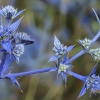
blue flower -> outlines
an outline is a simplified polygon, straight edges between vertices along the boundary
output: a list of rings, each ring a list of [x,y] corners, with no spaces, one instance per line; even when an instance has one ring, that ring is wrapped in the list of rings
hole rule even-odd
[[[28,35],[24,32],[20,32],[18,33],[14,33],[13,36],[15,40],[15,43],[21,43],[26,45],[31,44],[35,43],[34,42],[34,40],[30,39],[29,35]]]
[[[87,51],[90,49],[91,40],[87,38],[83,39],[85,40],[78,40],[78,41],[84,50]]]
[[[55,53],[55,55],[54,55],[50,58],[48,62],[54,61],[59,59],[57,58],[60,58],[64,55],[72,50],[75,45],[69,46],[70,47],[65,46],[62,44],[61,43],[55,35],[54,42],[54,48],[53,49]]]
[[[94,60],[95,61],[97,62],[100,61],[100,48],[95,48],[97,49],[90,49],[89,52],[92,57]]]
[[[12,40],[7,32],[4,31],[0,33],[0,43],[5,50],[9,53],[11,53],[12,43],[11,45]]]
[[[17,13],[17,9],[16,9],[13,7],[9,5],[7,6],[2,8],[2,11],[0,8],[0,14],[4,16],[7,20],[11,20],[18,16],[23,12],[26,10],[21,10],[21,11]]]
[[[16,44],[13,49],[12,52],[12,54],[15,58],[17,62],[19,62],[19,58],[24,52],[24,44]]]
[[[84,83],[84,84],[80,93],[78,97],[78,98],[82,96],[87,92],[85,91],[89,89],[91,91],[90,94],[93,93],[100,93],[100,76],[96,76],[95,71],[96,73],[97,66],[97,62],[96,64],[88,76],[82,76],[73,72],[69,71],[68,72],[69,74],[83,81]]]
[[[72,65],[69,63],[70,64],[66,64],[66,61],[68,61],[68,57],[66,56],[65,55],[63,61],[62,59],[58,60],[58,63],[55,62],[55,63],[57,70],[57,74],[58,72],[57,77],[58,77],[59,73],[60,75],[61,73],[64,80],[66,84],[67,81],[67,75],[68,77],[67,71],[72,69]],[[54,69],[55,71],[55,68]]]
[[[12,40],[14,40],[14,38],[12,36],[13,32],[17,29],[20,23],[22,18],[21,18],[15,22],[11,25],[9,26],[9,30],[7,26],[5,27],[4,28],[1,22],[0,29],[0,43],[5,50],[6,51],[11,54],[12,44]]]

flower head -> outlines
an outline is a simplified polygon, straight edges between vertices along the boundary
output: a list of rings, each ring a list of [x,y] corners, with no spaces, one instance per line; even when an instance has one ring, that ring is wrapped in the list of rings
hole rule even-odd
[[[17,11],[18,10],[13,7],[9,5],[7,6],[2,8],[2,11],[5,18],[10,19],[14,18],[16,15]]]
[[[25,45],[34,43],[34,40],[30,39],[30,36],[28,35],[24,32],[20,32],[18,33],[14,33],[13,36],[15,39],[16,44],[17,43],[21,43],[25,44]]]
[[[54,48],[53,49],[55,53],[55,54],[58,58],[65,54],[67,51],[67,46],[65,46],[62,44],[61,43],[55,35],[54,44]]]
[[[54,48],[53,49],[55,53],[55,55],[54,55],[50,58],[48,62],[50,62],[58,59],[59,58],[60,58],[65,55],[65,54],[69,52],[73,49],[74,45],[68,47],[63,45],[62,43],[61,45],[61,43],[55,35],[54,42]]]
[[[16,59],[17,61],[18,62],[19,62],[19,58],[24,52],[24,44],[16,44],[12,51],[12,53]]]
[[[55,64],[58,71],[58,75],[57,76],[60,74],[62,74],[63,80],[64,78],[65,84],[67,81],[67,75],[68,77],[67,71],[72,69],[72,65],[70,64],[66,64],[66,62],[68,59],[67,55],[66,57],[65,55],[64,60],[61,59],[58,61],[58,65],[56,62]]]
[[[96,48],[98,49],[90,49],[89,52],[95,61],[99,61],[100,59],[100,48]]]
[[[80,43],[84,50],[86,50],[86,51],[90,49],[91,40],[86,38],[83,40],[78,40],[79,44]]]
[[[86,79],[86,88],[90,90],[92,94],[93,93],[100,93],[100,76],[95,76],[97,75],[93,74],[91,76]]]
[[[89,89],[91,92],[92,93],[100,93],[100,78],[98,75],[97,77],[95,73],[97,68],[97,62],[96,64],[88,76],[83,76],[70,71],[68,71],[68,75],[69,74],[83,81],[84,82],[84,86],[83,86],[79,95],[78,98],[82,96],[87,92],[85,91]]]
[[[21,11],[17,13],[17,9],[16,9],[13,7],[9,5],[7,6],[6,6],[1,9],[0,10],[0,14],[4,16],[7,20],[12,20],[13,19],[22,13],[24,10],[21,10]]]

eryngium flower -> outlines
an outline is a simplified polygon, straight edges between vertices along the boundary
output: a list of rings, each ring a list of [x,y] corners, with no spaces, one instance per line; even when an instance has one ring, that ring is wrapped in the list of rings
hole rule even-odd
[[[55,54],[58,58],[65,54],[67,52],[66,49],[67,51],[67,46],[65,46],[62,44],[61,43],[55,35],[54,44],[55,47],[51,50],[54,50]]]
[[[71,66],[63,64],[64,63],[60,63],[58,71],[58,73],[65,72],[66,72],[67,69],[71,67]]]
[[[17,11],[18,10],[13,7],[9,5],[7,6],[3,8],[2,7],[2,11],[3,13],[5,18],[10,19],[15,17],[17,12]]]
[[[84,50],[89,50],[91,42],[91,40],[86,38],[83,40],[78,40],[79,44],[80,43]]]
[[[24,10],[22,10],[17,13],[17,9],[16,9],[13,7],[9,5],[5,7],[4,6],[1,10],[0,8],[0,14],[6,18],[7,20],[11,20],[20,15]]]
[[[17,61],[18,62],[19,62],[19,58],[24,52],[24,44],[16,44],[15,47],[14,47],[12,52]]]
[[[15,42],[17,43],[21,43],[25,44],[25,45],[34,43],[34,40],[30,39],[29,35],[28,35],[24,32],[19,32],[21,33],[17,33],[13,34],[14,39],[15,37]]]
[[[98,49],[90,49],[89,52],[95,61],[99,61],[100,59],[100,48],[96,48]]]
[[[96,64],[88,76],[83,76],[73,72],[69,71],[68,70],[68,74],[69,74],[83,81],[84,83],[84,84],[78,97],[78,98],[84,95],[85,94],[87,89],[88,89],[92,92],[89,93],[100,93],[100,77],[95,75],[95,74],[97,67],[97,62]]]
[[[67,81],[67,75],[68,77],[67,71],[72,69],[72,65],[70,63],[68,64],[65,63],[68,61],[68,57],[66,56],[65,55],[63,61],[60,57],[60,59],[57,64],[55,61],[55,64],[58,72],[57,77],[58,77],[59,73],[60,75],[61,73],[64,80],[66,84]],[[55,71],[55,68],[54,69]]]
[[[58,59],[59,58],[60,58],[65,55],[65,54],[69,52],[73,49],[74,45],[68,47],[63,45],[62,43],[61,45],[61,43],[55,35],[54,42],[54,48],[53,49],[55,53],[55,55],[54,55],[50,58],[48,62],[50,62]]]
[[[86,79],[86,88],[90,90],[92,94],[93,93],[100,93],[100,76],[97,76],[94,74],[92,75]]]

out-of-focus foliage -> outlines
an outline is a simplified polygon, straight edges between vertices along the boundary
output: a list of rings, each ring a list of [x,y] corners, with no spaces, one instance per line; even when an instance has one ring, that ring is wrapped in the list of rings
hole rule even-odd
[[[12,68],[11,72],[19,72],[28,70],[39,69],[53,66],[53,64],[51,63],[46,63],[53,54],[52,47],[53,49],[54,34],[57,36],[62,43],[69,46],[75,44],[76,44],[75,48],[70,52],[70,58],[82,49],[77,41],[79,39],[85,39],[83,38],[87,37],[90,39],[92,39],[99,29],[97,21],[94,14],[92,10],[92,8],[94,8],[99,16],[100,16],[100,6],[99,8],[100,1],[98,0],[1,0],[0,3],[0,7],[8,5],[11,5],[15,7],[19,10],[26,9],[24,13],[24,17],[17,31],[25,32],[29,34],[31,38],[35,39],[35,43],[32,45],[28,46],[25,48],[25,52],[20,59],[20,62],[17,66],[16,62],[12,63]],[[64,82],[61,77],[63,76],[60,76],[58,80],[55,75],[58,74],[53,72],[51,73],[47,73],[29,76],[21,77],[19,80],[21,86],[23,91],[23,93],[22,93],[14,86],[12,86],[11,82],[8,80],[0,80],[0,89],[3,91],[0,91],[0,99],[3,100],[76,100],[79,93],[83,84],[82,82],[78,80],[71,76],[68,77],[67,88],[65,87]],[[88,75],[92,68],[95,63],[89,55],[88,54],[80,57],[71,64],[74,66],[73,71],[83,75]],[[100,95],[92,95],[91,98],[88,97],[89,93],[87,93],[82,97],[78,99],[83,100],[98,100],[100,99]],[[99,45],[99,41],[95,43],[94,47],[100,46]],[[98,72],[100,72],[100,69],[98,65]],[[2,56],[1,53],[0,56]]]

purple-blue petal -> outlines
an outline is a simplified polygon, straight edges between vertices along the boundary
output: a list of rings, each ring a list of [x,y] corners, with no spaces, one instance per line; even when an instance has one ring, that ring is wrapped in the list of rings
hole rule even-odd
[[[55,47],[59,47],[60,43],[61,44],[58,38],[55,36],[54,39],[54,45]]]
[[[20,85],[16,78],[10,77],[10,79],[14,85],[15,84],[21,91],[21,89]]]
[[[64,55],[64,59],[63,62],[64,64],[67,60],[68,62],[68,56]]]
[[[63,72],[62,71],[62,75],[66,85],[67,82],[67,75],[68,77],[67,73]]]
[[[82,96],[86,93],[86,84],[83,85],[85,86],[83,86],[79,95],[78,98]]]
[[[9,41],[5,43],[2,43],[3,48],[9,53],[11,53],[11,51],[12,45],[10,41]]]
[[[25,11],[26,9],[19,11],[16,15],[15,17],[19,16],[19,15]]]
[[[22,19],[21,17],[20,19],[13,23],[10,27],[10,31],[13,32],[17,29]]]
[[[69,52],[73,49],[75,45],[71,45],[73,46],[69,46],[67,49],[67,52]]]
[[[48,62],[54,61],[58,59],[59,58],[55,55],[53,55],[49,60]]]
[[[96,72],[98,63],[96,63],[94,67],[88,76],[88,77],[95,73]]]

